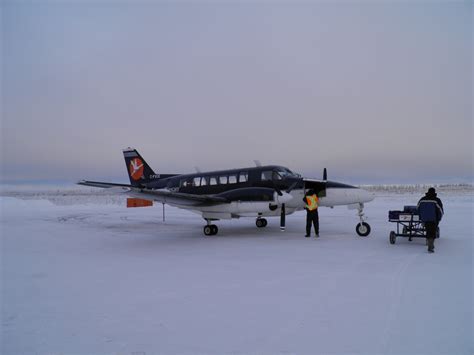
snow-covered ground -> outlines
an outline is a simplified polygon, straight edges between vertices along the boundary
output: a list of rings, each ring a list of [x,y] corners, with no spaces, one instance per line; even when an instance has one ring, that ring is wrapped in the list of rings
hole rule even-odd
[[[304,213],[288,216],[286,233],[279,232],[278,219],[270,219],[268,228],[257,229],[252,219],[244,219],[218,222],[220,230],[218,236],[204,237],[202,233],[203,220],[191,212],[166,207],[166,221],[162,222],[161,207],[127,209],[123,207],[123,198],[111,196],[99,189],[45,189],[40,195],[33,189],[4,189],[1,198],[1,288],[2,354],[114,353],[121,354],[220,354],[233,353],[275,354],[282,353],[311,354],[473,354],[473,189],[443,190],[439,195],[445,205],[446,214],[441,226],[441,238],[436,240],[436,254],[428,254],[423,240],[398,240],[395,245],[389,244],[388,234],[395,226],[387,221],[388,210],[416,203],[420,196],[419,190],[395,192],[388,189],[375,189],[378,197],[365,208],[373,233],[367,238],[357,237],[354,230],[357,220],[355,211],[342,207],[320,210],[321,238],[304,238]]]

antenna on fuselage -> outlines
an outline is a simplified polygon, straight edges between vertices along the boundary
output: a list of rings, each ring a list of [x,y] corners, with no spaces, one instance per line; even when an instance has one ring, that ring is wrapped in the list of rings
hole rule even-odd
[[[327,170],[328,169],[324,168],[323,175],[323,180],[326,181],[327,181]]]

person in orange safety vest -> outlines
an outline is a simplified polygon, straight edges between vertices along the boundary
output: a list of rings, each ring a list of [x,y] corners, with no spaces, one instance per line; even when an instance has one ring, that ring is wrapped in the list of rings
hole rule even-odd
[[[311,228],[311,224],[314,224],[315,236],[317,239],[319,236],[319,217],[318,213],[319,199],[315,191],[311,189],[307,191],[303,200],[305,203],[305,208],[307,212],[306,225],[306,233],[305,237],[310,237]]]

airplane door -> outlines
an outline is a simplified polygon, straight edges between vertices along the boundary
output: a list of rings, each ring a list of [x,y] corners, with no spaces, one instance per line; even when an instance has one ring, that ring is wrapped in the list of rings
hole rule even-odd
[[[327,183],[322,181],[305,181],[305,191],[310,190],[308,189],[313,189],[320,198],[326,196],[326,187]]]

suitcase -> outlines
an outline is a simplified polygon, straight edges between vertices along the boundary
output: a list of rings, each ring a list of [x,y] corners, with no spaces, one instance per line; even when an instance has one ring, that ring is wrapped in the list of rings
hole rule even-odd
[[[404,210],[403,211],[408,213],[417,214],[418,212],[417,206],[413,206],[409,205],[408,206],[404,206]]]
[[[393,210],[391,211],[389,211],[388,218],[389,216],[389,220],[399,220],[399,217],[402,212],[403,214],[403,211]]]

